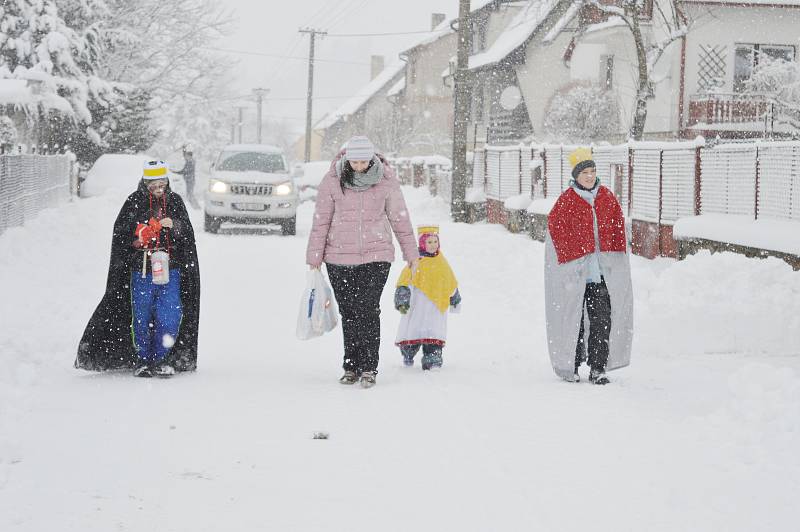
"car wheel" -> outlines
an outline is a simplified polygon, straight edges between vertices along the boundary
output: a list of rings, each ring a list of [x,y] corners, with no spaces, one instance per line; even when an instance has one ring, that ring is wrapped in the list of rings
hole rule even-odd
[[[217,218],[206,213],[205,214],[205,219],[204,228],[206,232],[212,233],[216,233],[220,230],[221,221]]]
[[[282,235],[296,235],[296,215],[295,217],[282,221],[281,225],[282,227]]]

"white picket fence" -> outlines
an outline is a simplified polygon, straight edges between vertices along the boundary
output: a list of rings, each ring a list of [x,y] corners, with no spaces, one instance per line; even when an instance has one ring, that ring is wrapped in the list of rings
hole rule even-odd
[[[593,146],[592,151],[600,179],[617,194],[624,209],[630,218],[670,226],[680,218],[700,214],[733,214],[764,218],[800,221],[800,142],[764,142],[724,144],[708,147],[700,140],[685,142],[638,142],[612,146]],[[531,199],[556,197],[569,186],[571,171],[568,155],[578,146],[562,145],[532,145],[511,147],[487,147],[474,153],[472,187],[483,189],[489,200],[503,201],[513,196],[530,195]],[[535,174],[540,181],[538,198]]]

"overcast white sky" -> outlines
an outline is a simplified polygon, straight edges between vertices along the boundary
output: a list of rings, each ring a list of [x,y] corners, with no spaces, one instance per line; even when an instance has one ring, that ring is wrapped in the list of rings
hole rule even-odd
[[[334,34],[353,34],[425,31],[430,29],[432,13],[439,12],[455,18],[458,10],[458,0],[239,0],[217,0],[221,5],[231,10],[237,25],[236,33],[218,44],[221,48],[302,58],[296,59],[238,54],[229,54],[238,61],[235,78],[231,80],[237,94],[248,94],[253,87],[270,88],[270,100],[265,107],[264,116],[285,118],[302,133],[305,126],[305,99],[307,87],[307,59],[309,48],[309,36],[298,32],[300,27],[312,27]],[[315,79],[314,122],[342,103],[369,81],[370,55],[385,55],[387,65],[399,59],[398,54],[426,35],[401,35],[374,37],[326,37],[318,41]]]

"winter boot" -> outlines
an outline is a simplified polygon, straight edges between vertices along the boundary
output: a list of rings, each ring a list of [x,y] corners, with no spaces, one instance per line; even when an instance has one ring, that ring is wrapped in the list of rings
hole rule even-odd
[[[354,371],[347,370],[339,380],[340,383],[346,385],[350,385],[354,384],[358,381],[358,377]]]
[[[361,374],[360,383],[363,388],[370,388],[375,385],[376,381],[376,372],[370,371],[366,371]]]
[[[414,359],[415,353],[411,353],[404,351],[402,352],[403,358],[403,362],[404,366],[409,367],[413,366],[414,364]]]
[[[422,370],[429,370],[435,368],[441,368],[443,363],[442,355],[441,352],[432,352],[434,353],[425,354],[422,359]]]
[[[153,369],[149,366],[145,364],[139,364],[135,369],[132,376],[138,377],[149,378],[153,376]]]
[[[602,369],[591,369],[589,377],[590,382],[597,385],[604,385],[610,382],[606,375],[605,371]]]
[[[171,365],[167,364],[162,364],[154,369],[153,373],[156,377],[165,378],[169,378],[175,375],[175,369]]]

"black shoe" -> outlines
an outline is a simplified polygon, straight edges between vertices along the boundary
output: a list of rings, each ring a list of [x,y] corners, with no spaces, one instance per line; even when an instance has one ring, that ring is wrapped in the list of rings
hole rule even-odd
[[[605,385],[610,382],[606,375],[605,371],[602,369],[597,370],[593,369],[590,372],[589,380],[594,384],[599,385]]]
[[[138,377],[149,378],[153,376],[153,370],[150,366],[146,365],[140,365],[133,371],[133,376]]]
[[[355,384],[358,380],[357,374],[353,371],[347,370],[339,380],[340,383],[346,385],[351,385]]]
[[[372,371],[366,371],[361,374],[360,380],[361,388],[370,388],[375,385],[376,381],[376,372]]]
[[[162,378],[169,378],[175,375],[175,369],[171,365],[167,364],[162,364],[154,369],[153,374],[154,376]]]

